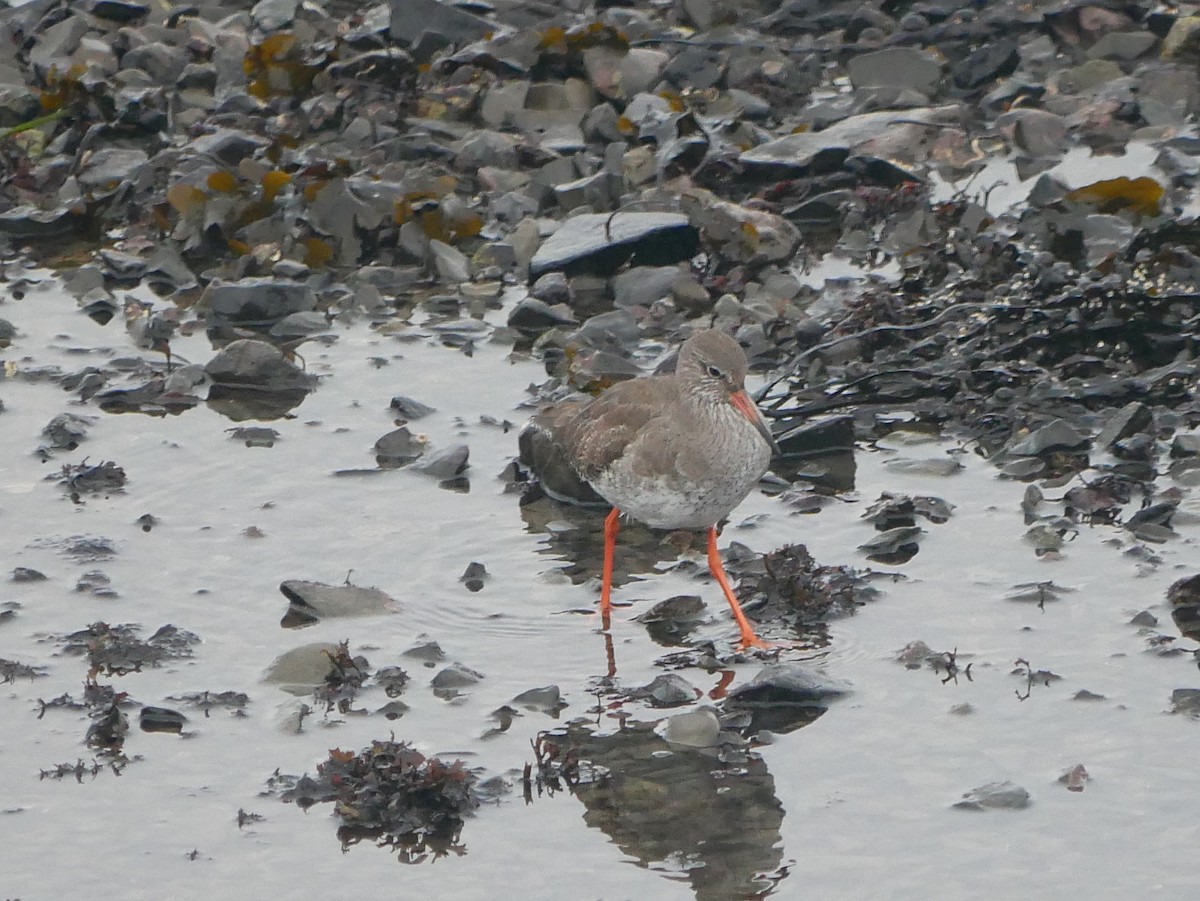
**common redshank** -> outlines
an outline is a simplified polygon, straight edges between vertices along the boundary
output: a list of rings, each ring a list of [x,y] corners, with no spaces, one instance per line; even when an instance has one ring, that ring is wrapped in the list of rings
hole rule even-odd
[[[622,512],[654,529],[707,529],[707,558],[710,570],[722,588],[740,630],[742,646],[766,646],[756,636],[728,582],[718,550],[716,524],[742,502],[767,470],[772,457],[779,449],[769,429],[744,387],[748,359],[734,338],[715,330],[704,330],[689,337],[681,346],[675,373],[619,382],[588,402],[558,404],[541,413],[534,422],[563,453],[576,473],[613,507],[605,520],[601,599],[604,627],[609,625],[614,551]]]

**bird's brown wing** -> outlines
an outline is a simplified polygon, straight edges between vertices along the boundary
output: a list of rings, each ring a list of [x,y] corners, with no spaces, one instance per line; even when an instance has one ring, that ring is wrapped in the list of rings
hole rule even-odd
[[[581,404],[568,402],[555,405],[539,415],[537,422],[564,451],[581,477],[590,481],[622,455],[632,440],[640,435],[644,438],[646,428],[655,428],[654,421],[662,417],[669,386],[668,377],[649,377],[618,383],[593,400]]]

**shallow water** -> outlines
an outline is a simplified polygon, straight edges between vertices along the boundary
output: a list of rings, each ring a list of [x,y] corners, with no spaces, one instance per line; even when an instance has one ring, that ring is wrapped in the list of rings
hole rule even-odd
[[[920,551],[859,615],[834,622],[818,665],[855,686],[853,694],[728,772],[698,752],[665,747],[635,725],[664,715],[631,702],[598,711],[595,690],[607,664],[596,618],[575,613],[595,602],[595,578],[576,585],[540,527],[528,521],[499,474],[515,454],[516,433],[480,422],[480,415],[522,423],[526,386],[545,377],[539,364],[484,342],[470,358],[414,328],[412,341],[378,335],[364,323],[336,324],[337,343],[301,350],[322,384],[289,418],[268,423],[283,436],[273,448],[248,448],[225,433],[234,424],[205,406],[168,418],[102,414],[53,385],[22,380],[29,368],[57,363],[68,370],[133,351],[117,319],[101,328],[50,282],[0,306],[22,335],[1,357],[9,377],[0,386],[0,538],[5,570],[32,566],[50,577],[41,583],[0,582],[0,601],[22,605],[11,621],[0,621],[0,657],[48,667],[48,676],[2,686],[0,893],[9,898],[203,898],[240,896],[250,882],[262,898],[406,895],[446,898],[726,898],[763,891],[779,898],[836,897],[1191,897],[1196,881],[1189,864],[1200,830],[1190,809],[1200,783],[1192,758],[1200,724],[1169,712],[1172,689],[1200,686],[1192,655],[1157,656],[1129,617],[1146,608],[1175,636],[1163,597],[1170,582],[1196,571],[1196,500],[1185,499],[1176,542],[1154,548],[1162,564],[1141,565],[1118,527],[1083,528],[1058,559],[1038,558],[1022,537],[1021,484],[998,479],[991,466],[945,442],[890,441],[857,452],[857,490],[813,516],[789,516],[775,499],[755,494],[736,511],[723,536],[761,552],[800,540],[821,563],[868,565],[856,547],[875,534],[859,515],[883,491],[938,495],[957,506],[948,524],[926,525]],[[366,843],[343,852],[328,804],[304,812],[263,794],[272,772],[309,773],[336,747],[355,751],[391,735],[508,778],[515,789],[465,824],[462,855],[410,867]],[[187,628],[202,637],[191,658],[110,680],[140,703],[179,707],[168,695],[237,689],[251,696],[246,718],[191,710],[184,736],[129,732],[123,775],[39,780],[52,764],[92,759],[82,712],[50,709],[40,721],[38,700],[81,691],[87,665],[47,639],[101,621]],[[402,663],[412,676],[403,719],[318,713],[289,731],[299,700],[261,680],[274,658],[303,643],[346,640],[375,667]],[[662,673],[666,653],[631,616],[670,595],[701,592],[712,616],[700,634],[729,642],[735,633],[715,585],[673,568],[623,585],[613,627],[618,684],[637,687]],[[335,477],[335,471],[373,467],[371,444],[394,425],[386,404],[401,393],[438,408],[413,426],[436,447],[463,440],[471,446],[470,493],[449,492],[415,470]],[[537,732],[577,719],[594,760],[610,768],[613,789],[522,800],[519,776]],[[399,611],[285,631],[279,582],[299,578],[339,584],[347,577],[397,598]],[[117,461],[130,476],[126,492],[75,504],[45,475],[84,458]],[[401,657],[424,635],[486,678],[455,701],[438,699],[427,686],[435,671]],[[43,425],[64,410],[99,416],[86,443],[43,464],[33,454]],[[528,711],[497,735],[491,713],[521,691],[554,682],[569,705],[558,719]],[[949,806],[979,784],[1011,779],[1033,795],[1030,808],[972,813]],[[916,638],[972,664],[971,680],[902,667],[895,652]],[[63,538],[103,535],[118,549],[110,560],[79,562],[61,553]],[[951,452],[965,467],[953,477],[918,476],[888,466],[896,458],[943,458]],[[1004,599],[1017,584],[1051,580],[1075,590],[1044,607]],[[106,599],[73,590],[79,575],[99,568],[120,596]],[[1064,678],[1047,686],[1011,675],[1018,657]],[[203,335],[172,342],[179,356],[203,363],[213,352]],[[470,561],[485,563],[491,579],[475,594],[458,582]],[[1081,793],[1067,792],[1058,775],[1080,762],[1093,778]],[[706,692],[714,682],[689,668],[680,674]],[[377,691],[355,705],[373,711],[387,700]],[[161,520],[148,534],[134,521],[147,512]],[[752,677],[760,664],[738,665],[735,685]],[[238,829],[239,808],[266,818]],[[1072,700],[1084,688],[1105,699]]]

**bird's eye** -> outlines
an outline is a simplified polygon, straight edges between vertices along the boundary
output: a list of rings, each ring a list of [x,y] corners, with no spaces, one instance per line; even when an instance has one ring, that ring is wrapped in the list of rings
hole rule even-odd
[[[707,368],[707,372],[710,377],[717,379],[723,378],[723,372],[717,367],[713,365],[709,365]]]

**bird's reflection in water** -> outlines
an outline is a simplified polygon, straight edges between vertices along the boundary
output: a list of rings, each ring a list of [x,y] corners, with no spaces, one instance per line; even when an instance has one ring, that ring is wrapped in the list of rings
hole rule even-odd
[[[560,740],[578,750],[579,758],[599,770],[600,776],[577,785],[573,793],[584,803],[586,824],[601,831],[638,863],[672,879],[689,883],[699,901],[765,897],[786,876],[780,830],[785,810],[775,794],[773,778],[758,755],[736,752],[736,762],[723,762],[713,752],[670,745],[653,732],[653,723],[626,722],[624,729],[614,734],[597,736],[585,724],[573,724]]]

